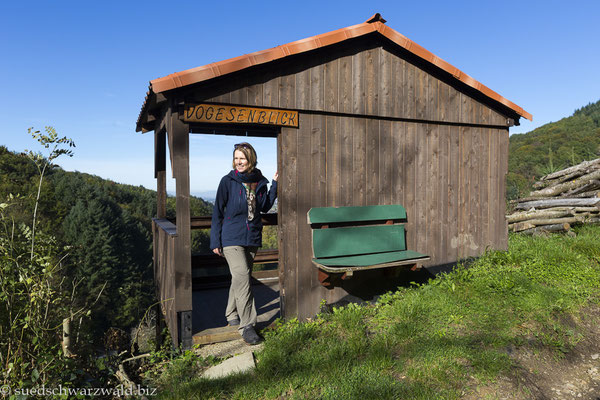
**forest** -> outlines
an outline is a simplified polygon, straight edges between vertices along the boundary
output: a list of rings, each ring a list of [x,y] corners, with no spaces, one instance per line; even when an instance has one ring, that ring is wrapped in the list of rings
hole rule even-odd
[[[509,146],[509,171],[507,177],[507,191],[506,196],[510,200],[525,196],[532,190],[532,186],[535,181],[543,176],[580,163],[585,160],[591,160],[597,158],[600,154],[600,101],[578,108],[573,114],[558,121],[546,124],[528,133],[511,135]]]
[[[156,192],[142,187],[120,184],[84,173],[64,171],[55,164],[57,157],[71,156],[74,143],[67,138],[60,138],[54,129],[48,127],[43,133],[30,130],[32,137],[46,153],[28,152],[16,153],[0,145],[0,300],[0,361],[4,372],[3,381],[17,383],[25,387],[39,380],[45,382],[78,382],[106,377],[92,360],[104,352],[106,334],[110,328],[126,332],[138,324],[155,300],[153,280],[151,219],[156,215]],[[71,346],[77,357],[61,358],[61,325],[65,318],[71,319]],[[190,203],[192,215],[209,215],[213,205],[192,196]],[[208,251],[208,231],[193,231],[193,251]],[[167,197],[167,215],[174,218],[175,198]]]

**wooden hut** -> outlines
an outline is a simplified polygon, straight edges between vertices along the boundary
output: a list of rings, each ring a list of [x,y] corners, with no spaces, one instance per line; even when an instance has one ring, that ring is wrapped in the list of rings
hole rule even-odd
[[[278,274],[282,316],[305,318],[315,315],[323,298],[331,303],[351,292],[350,285],[327,289],[320,284],[317,269],[311,264],[311,233],[306,214],[311,207],[402,204],[406,207],[408,248],[431,256],[425,266],[435,266],[482,254],[487,249],[507,249],[507,226],[505,218],[505,177],[508,165],[509,127],[519,123],[520,116],[532,120],[529,113],[384,24],[385,20],[378,14],[363,23],[266,50],[172,74],[152,81],[137,123],[137,131],[155,131],[155,170],[158,192],[158,214],[154,224],[154,254],[155,276],[163,311],[175,343],[192,344],[192,257],[190,251],[190,229],[208,223],[189,214],[189,134],[216,134],[276,137],[277,143],[279,186],[278,228],[279,250],[274,256],[279,262]],[[168,141],[169,155],[176,184],[176,221],[166,221],[165,144]],[[355,288],[361,286],[361,276],[351,278]]]

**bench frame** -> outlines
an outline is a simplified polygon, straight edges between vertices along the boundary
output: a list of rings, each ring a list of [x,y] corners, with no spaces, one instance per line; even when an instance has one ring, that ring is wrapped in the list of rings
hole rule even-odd
[[[404,226],[406,219],[406,213],[402,206],[365,206],[361,207],[327,207],[311,208],[307,214],[307,221],[313,230],[334,228],[347,227],[394,225],[399,225]],[[430,259],[429,255],[421,257],[401,260],[371,265],[354,266],[350,265],[346,266],[327,266],[315,261],[316,257],[311,260],[314,265],[319,269],[319,280],[324,287],[332,287],[335,281],[344,280],[353,276],[354,272],[366,270],[380,269],[403,266],[412,266],[410,270],[415,271],[421,268],[421,263]],[[400,207],[404,213],[395,212],[392,219],[388,212],[385,218],[372,218],[368,216],[364,218],[357,218],[357,222],[345,219],[341,222],[334,222],[330,221],[322,222],[319,218],[311,220],[311,212],[315,209],[338,209],[342,214],[346,210],[357,211],[366,210],[366,215],[380,207]],[[311,242],[314,258],[314,236]],[[406,235],[404,239],[406,246]],[[378,254],[378,252],[374,252],[371,254]],[[332,212],[337,214],[337,210]]]

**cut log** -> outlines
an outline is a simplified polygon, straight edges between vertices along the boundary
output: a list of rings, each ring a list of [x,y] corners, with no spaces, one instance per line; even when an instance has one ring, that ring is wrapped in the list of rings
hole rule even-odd
[[[556,196],[560,194],[577,188],[587,184],[594,180],[600,179],[600,170],[596,170],[588,174],[584,175],[577,179],[567,182],[556,185],[543,189],[536,191],[531,192],[529,196],[540,196],[551,197]]]
[[[527,221],[529,223],[535,226],[540,226],[551,225],[562,224],[566,223],[569,224],[573,224],[581,221],[575,217],[567,217],[569,218],[565,218],[543,219],[535,219]]]
[[[547,175],[541,178],[540,181],[546,180],[550,180],[558,178],[562,176],[570,174],[577,171],[581,169],[585,169],[589,167],[600,165],[600,158],[593,160],[589,161],[585,161],[581,163],[576,165]]]
[[[600,197],[600,190],[592,190],[592,191],[580,193],[575,195],[567,196],[570,198],[591,198]]]
[[[555,199],[538,200],[520,203],[516,205],[515,209],[520,210],[530,210],[531,208],[542,209],[565,206],[565,207],[588,206],[598,206],[600,203],[600,198],[557,198]]]
[[[596,208],[598,207],[574,207],[573,210],[576,213],[596,213],[600,212],[600,209]]]
[[[557,210],[551,209],[539,210],[520,212],[507,216],[507,222],[512,223],[534,219],[551,218],[559,218],[567,216],[571,216],[575,213],[572,209],[564,208],[566,209]]]
[[[584,175],[592,171],[586,169],[584,170],[579,170],[574,172],[552,180],[541,180],[534,183],[533,187],[536,189],[541,189],[559,184],[566,182]]]
[[[513,228],[512,229],[513,232],[518,232],[530,229],[535,228],[535,225],[529,222],[518,222],[513,224],[509,225],[509,229]]]
[[[570,230],[570,226],[567,222],[563,224],[559,224],[540,226],[526,230],[521,232],[523,234],[527,234],[536,235],[551,232],[565,232]]]
[[[590,192],[600,188],[600,181],[598,180],[593,180],[588,183],[581,186],[568,191],[561,194],[562,195],[560,196],[569,197],[587,192]]]

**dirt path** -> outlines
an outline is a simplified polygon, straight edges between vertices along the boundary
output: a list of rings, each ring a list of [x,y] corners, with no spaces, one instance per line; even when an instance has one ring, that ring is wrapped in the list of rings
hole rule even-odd
[[[474,382],[470,391],[463,397],[468,400],[483,399],[567,399],[600,400],[600,306],[596,305],[587,308],[577,320],[571,319],[564,321],[578,333],[581,339],[576,346],[561,357],[554,352],[536,345],[537,341],[532,338],[528,344],[517,348],[506,349],[516,365],[511,376],[502,378],[492,384],[480,385]]]

